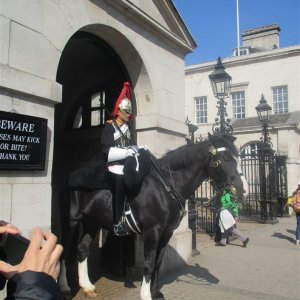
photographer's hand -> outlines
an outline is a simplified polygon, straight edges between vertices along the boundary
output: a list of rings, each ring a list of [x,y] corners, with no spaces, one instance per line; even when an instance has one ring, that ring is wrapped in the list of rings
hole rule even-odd
[[[56,280],[59,274],[60,267],[59,260],[61,254],[63,249],[61,245],[57,244],[57,238],[54,234],[50,233],[44,233],[39,227],[33,228],[31,241],[22,261],[19,265],[12,266],[4,262],[0,262],[0,271],[7,279],[13,276],[14,274],[30,270],[31,271],[39,272],[43,272],[49,275]]]
[[[3,226],[0,226],[0,235],[3,234],[7,233],[12,234],[21,234],[21,231],[15,226],[11,224],[7,224]]]

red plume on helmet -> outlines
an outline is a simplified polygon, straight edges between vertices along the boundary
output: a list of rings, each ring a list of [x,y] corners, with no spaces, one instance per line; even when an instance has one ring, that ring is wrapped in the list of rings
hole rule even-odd
[[[121,92],[118,98],[113,111],[112,115],[115,117],[117,116],[118,112],[119,106],[123,98],[127,98],[127,99],[131,100],[130,85],[130,83],[125,81]]]

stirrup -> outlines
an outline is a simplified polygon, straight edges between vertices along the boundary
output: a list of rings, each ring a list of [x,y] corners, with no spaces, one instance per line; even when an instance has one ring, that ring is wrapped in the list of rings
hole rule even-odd
[[[118,236],[125,236],[130,234],[130,232],[129,231],[126,223],[122,221],[121,220],[118,224],[114,225],[114,234]]]

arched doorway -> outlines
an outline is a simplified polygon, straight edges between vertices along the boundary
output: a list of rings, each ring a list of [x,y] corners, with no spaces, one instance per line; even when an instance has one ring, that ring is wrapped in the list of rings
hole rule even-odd
[[[112,47],[104,40],[93,34],[86,32],[77,32],[70,39],[66,45],[61,57],[57,73],[57,80],[62,86],[62,103],[55,106],[55,121],[53,167],[52,172],[52,231],[61,238],[69,233],[65,230],[68,226],[69,210],[69,190],[67,184],[69,174],[78,167],[92,163],[97,160],[101,159],[100,135],[105,121],[109,116],[104,112],[103,105],[111,112],[125,81],[130,81],[129,75],[123,63]],[[116,273],[122,274],[124,270],[123,259],[120,252],[124,246],[124,240],[111,238],[111,247],[107,246],[107,253],[112,253],[111,248],[119,249],[117,253],[113,253],[115,265],[113,267]],[[63,221],[65,226],[63,233],[62,228]],[[133,98],[133,107],[135,107]]]

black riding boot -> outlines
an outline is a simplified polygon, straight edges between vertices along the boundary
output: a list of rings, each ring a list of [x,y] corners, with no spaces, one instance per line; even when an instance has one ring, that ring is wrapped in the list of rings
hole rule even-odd
[[[119,236],[127,235],[130,233],[127,226],[124,215],[125,213],[124,208],[125,210],[125,197],[126,193],[125,188],[124,177],[123,175],[111,174],[111,178],[113,197],[113,215],[114,229],[114,233]]]

